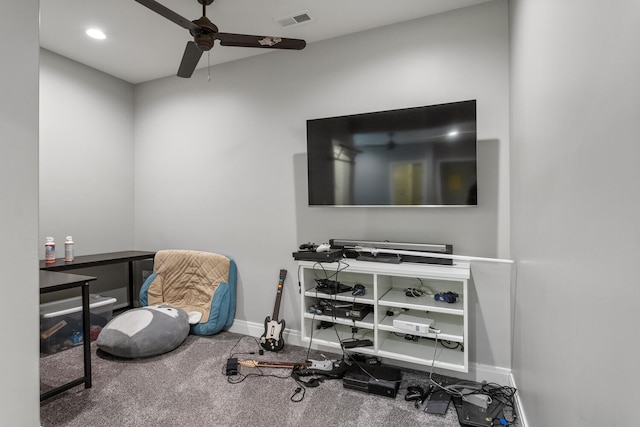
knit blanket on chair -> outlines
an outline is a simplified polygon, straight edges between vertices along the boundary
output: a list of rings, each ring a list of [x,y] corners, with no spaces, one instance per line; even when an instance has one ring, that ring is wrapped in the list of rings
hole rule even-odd
[[[230,260],[225,256],[213,253],[190,250],[163,250],[157,252],[154,259],[154,273],[158,274],[149,287],[148,292],[148,305],[169,304],[184,310],[188,313],[196,311],[202,314],[201,321],[206,323],[209,318],[212,300],[218,287],[221,282],[227,283],[229,278]]]

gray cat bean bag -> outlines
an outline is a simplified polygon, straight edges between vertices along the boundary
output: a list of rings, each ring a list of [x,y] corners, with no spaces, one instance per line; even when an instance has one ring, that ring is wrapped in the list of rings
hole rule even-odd
[[[129,310],[114,318],[102,329],[97,339],[96,344],[99,349],[115,356],[126,358],[137,358],[154,356],[168,352],[176,348],[184,342],[190,331],[189,316],[184,310],[165,304],[161,304]]]

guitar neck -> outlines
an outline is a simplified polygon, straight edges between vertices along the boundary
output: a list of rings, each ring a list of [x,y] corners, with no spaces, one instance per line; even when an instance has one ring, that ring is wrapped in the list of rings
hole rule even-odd
[[[281,362],[274,361],[272,362],[267,361],[245,360],[238,360],[238,364],[241,366],[250,367],[265,367],[284,368],[288,368],[292,369],[297,368],[304,368],[309,366],[311,364],[307,363]]]
[[[280,319],[278,319],[281,300],[284,282],[287,274],[287,270],[281,268],[278,284],[276,299],[273,312],[272,319],[277,322]]]

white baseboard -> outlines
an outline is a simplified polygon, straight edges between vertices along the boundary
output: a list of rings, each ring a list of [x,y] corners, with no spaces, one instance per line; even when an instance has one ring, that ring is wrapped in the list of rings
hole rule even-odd
[[[527,422],[526,417],[522,403],[517,392],[515,398],[517,412],[520,426],[525,427],[528,425]],[[517,389],[516,383],[512,372],[509,377],[509,385]]]
[[[232,325],[227,331],[249,336],[256,337],[256,338],[262,336],[265,332],[265,327],[264,323],[249,322],[235,319]],[[283,338],[286,344],[289,344],[299,346],[305,346],[305,343],[302,343],[299,331],[288,329],[286,327],[283,333]]]
[[[235,319],[232,325],[228,330],[230,332],[256,337],[260,337],[265,331],[265,327],[263,323],[249,322],[241,320]],[[291,332],[292,331],[286,328],[283,334],[286,339]]]
[[[486,381],[505,385],[513,383],[510,369],[488,365],[473,363],[469,363],[469,373],[453,372],[444,370],[436,369],[436,372],[460,378],[479,382]],[[264,332],[264,324],[260,323],[243,321],[235,319],[229,331],[232,332],[255,337],[260,337]],[[306,347],[309,343],[302,343],[299,331],[289,329],[285,329],[283,336],[285,342],[294,345]],[[395,365],[421,371],[425,371],[430,368],[420,365],[399,363],[395,361]],[[313,344],[312,348],[335,352],[340,352],[335,348],[331,348],[319,347]]]
[[[505,385],[510,383],[511,370],[506,368],[489,365],[470,363],[469,369],[469,373],[473,375],[473,380],[479,382],[485,381]]]

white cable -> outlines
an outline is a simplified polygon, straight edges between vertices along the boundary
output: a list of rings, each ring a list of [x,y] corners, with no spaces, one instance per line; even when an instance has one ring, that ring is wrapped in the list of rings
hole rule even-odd
[[[356,251],[369,252],[375,256],[379,253],[395,254],[402,255],[418,256],[456,260],[461,261],[475,261],[488,262],[514,264],[514,260],[506,259],[468,256],[438,253],[415,251],[411,251],[387,249],[359,246],[344,246],[350,248]]]
[[[453,387],[461,384],[455,384],[451,386],[444,386],[436,381],[432,378],[437,352],[438,337],[438,333],[435,333],[435,340],[433,360],[432,361],[429,374],[429,380],[430,384],[433,384],[448,393],[459,397],[463,397],[463,394],[459,391],[454,389]],[[445,348],[447,347],[442,347]],[[426,407],[425,410],[426,412]]]

